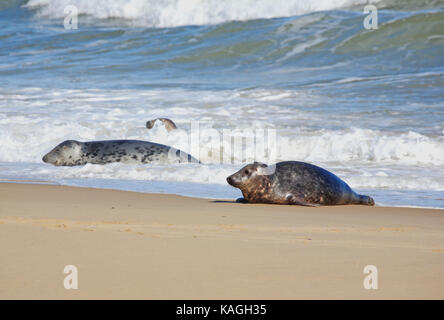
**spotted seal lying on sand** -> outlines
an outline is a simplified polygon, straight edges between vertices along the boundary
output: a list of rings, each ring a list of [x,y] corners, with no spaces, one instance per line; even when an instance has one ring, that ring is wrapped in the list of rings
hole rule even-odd
[[[169,132],[173,130],[177,129],[177,127],[173,121],[167,118],[157,118],[146,122],[146,127],[147,129],[151,129],[154,127],[155,123],[157,120],[161,121],[167,130]]]
[[[231,185],[241,190],[244,197],[237,200],[240,202],[280,204],[288,204],[310,206],[351,204],[374,205],[374,200],[369,196],[357,194],[342,180],[332,173],[324,169],[308,163],[293,161],[285,161],[271,166],[261,163],[255,162],[244,167],[240,170],[227,178],[227,182]]]
[[[113,140],[101,141],[81,142],[73,140],[68,140],[59,144],[42,158],[43,161],[58,166],[70,166],[83,165],[87,163],[98,164],[103,164],[115,162],[130,163],[199,163],[199,161],[190,155],[182,151],[169,146],[146,141],[132,140]]]

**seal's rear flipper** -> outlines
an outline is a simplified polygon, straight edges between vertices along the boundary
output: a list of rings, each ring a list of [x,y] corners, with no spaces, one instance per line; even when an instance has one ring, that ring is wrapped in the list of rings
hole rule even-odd
[[[158,120],[162,122],[168,132],[169,132],[178,128],[177,127],[173,121],[167,118],[157,118],[146,122],[146,128],[148,129],[152,129],[154,126],[156,121]]]
[[[365,195],[359,195],[359,204],[373,206],[375,205],[375,202],[373,198]]]

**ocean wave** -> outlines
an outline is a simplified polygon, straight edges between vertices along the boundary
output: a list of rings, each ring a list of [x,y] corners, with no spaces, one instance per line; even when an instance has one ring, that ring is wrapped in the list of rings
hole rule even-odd
[[[308,133],[299,132],[292,135],[282,135],[281,130],[277,130],[277,138],[266,145],[264,155],[255,156],[255,145],[243,145],[244,152],[232,154],[232,150],[235,146],[228,147],[222,143],[209,139],[207,128],[200,128],[200,140],[195,144],[198,148],[190,146],[190,134],[185,128],[169,133],[161,126],[149,131],[144,128],[142,123],[137,123],[135,119],[128,121],[118,119],[126,113],[118,109],[113,111],[108,111],[106,115],[96,115],[89,119],[53,120],[41,119],[31,114],[26,117],[18,115],[0,119],[0,134],[2,138],[2,147],[0,151],[0,162],[29,162],[40,163],[42,156],[54,146],[64,140],[73,139],[82,141],[108,139],[130,139],[147,140],[174,146],[187,152],[199,150],[199,154],[193,154],[203,162],[217,164],[223,159],[236,163],[251,162],[255,160],[267,161],[267,154],[277,150],[276,160],[299,160],[313,162],[352,162],[374,164],[391,164],[444,166],[444,137],[431,137],[414,132],[398,133],[359,128],[335,130],[312,130]],[[235,132],[237,128],[211,129],[211,133],[216,132],[222,137]],[[256,121],[255,128],[270,127],[266,122]],[[242,135],[242,128],[234,135]]]
[[[438,11],[436,12],[429,12],[417,13],[413,15],[402,16],[386,22],[379,25],[377,32],[360,32],[344,40],[332,50],[336,53],[353,53],[367,54],[390,49],[401,51],[416,49],[420,49],[429,46],[442,46],[444,42],[444,12]]]
[[[286,146],[282,150],[282,157],[285,159],[293,159],[295,158],[308,161],[355,161],[373,163],[392,163],[417,165],[444,165],[444,138],[441,137],[433,138],[411,131],[405,133],[397,134],[368,129],[352,128],[349,130],[338,130],[334,131],[322,130],[318,133],[311,136],[299,136],[292,139],[288,139],[286,144],[281,144]]]
[[[135,25],[151,27],[173,27],[189,25],[198,25],[217,24],[232,21],[243,21],[257,19],[266,19],[299,15],[317,11],[330,10],[369,3],[377,3],[379,0],[314,0],[310,1],[300,0],[207,0],[203,1],[197,0],[168,0],[164,1],[154,0],[100,0],[96,1],[84,0],[31,0],[26,4],[26,8],[36,9],[38,17],[65,18],[64,9],[67,5],[73,5],[78,8],[78,13],[99,19],[118,18],[128,20]]]
[[[405,131],[391,130],[390,122],[385,129],[366,128],[354,125],[355,119],[370,118],[368,123],[359,120],[362,125],[374,126],[375,116],[368,117],[364,109],[345,122],[344,117],[349,116],[347,109],[343,113],[311,110],[312,106],[316,107],[323,98],[300,90],[287,90],[265,89],[213,91],[176,90],[70,90],[30,88],[21,90],[0,90],[0,134],[2,141],[0,152],[0,162],[22,162],[41,163],[41,156],[63,140],[74,139],[81,141],[115,139],[131,139],[146,140],[174,146],[185,151],[200,150],[199,158],[203,163],[219,164],[222,157],[236,163],[263,159],[253,158],[255,145],[244,144],[245,152],[232,155],[228,148],[209,139],[208,134],[215,131],[222,137],[228,133],[242,135],[242,130],[260,130],[273,129],[276,133],[276,139],[271,141],[265,150],[269,155],[272,150],[277,151],[277,160],[292,160],[334,162],[354,162],[372,164],[395,164],[444,166],[444,137],[441,130],[433,134],[420,133],[410,128]],[[160,125],[149,131],[144,127],[145,121],[166,115],[178,123],[179,129],[169,133]],[[193,124],[199,124],[200,138],[196,147],[190,145],[190,131]],[[325,128],[325,120],[338,123],[337,127]],[[293,104],[296,100],[304,106],[296,109]]]
[[[420,71],[439,71],[441,67],[441,50],[443,43],[443,12],[438,9],[415,12],[380,10],[379,29],[371,31],[365,30],[362,23],[365,16],[362,11],[363,3],[352,10],[326,10],[330,8],[341,8],[346,3],[360,3],[366,1],[253,1],[207,1],[203,2],[187,0],[175,1],[93,1],[31,0],[25,5],[33,12],[29,24],[25,23],[21,32],[10,31],[7,20],[0,36],[4,44],[0,51],[7,59],[0,66],[0,76],[5,76],[11,84],[32,86],[33,77],[39,77],[41,86],[71,87],[67,74],[76,74],[75,87],[89,87],[90,80],[97,87],[107,86],[120,87],[119,79],[124,76],[131,80],[128,85],[162,84],[201,87],[214,84],[221,87],[268,87],[277,86],[317,85],[347,78],[372,80],[371,85],[383,77],[390,77],[399,73],[403,76]],[[63,30],[64,7],[67,3],[77,5],[80,15],[78,31]],[[157,27],[215,23],[203,27],[159,29]],[[229,23],[220,22],[281,16],[292,17]],[[19,17],[17,10],[11,14],[12,21]],[[302,16],[290,16],[304,12],[313,12]],[[131,28],[137,24],[144,28]],[[269,2],[274,6],[267,10]],[[247,3],[251,8],[243,10]]]

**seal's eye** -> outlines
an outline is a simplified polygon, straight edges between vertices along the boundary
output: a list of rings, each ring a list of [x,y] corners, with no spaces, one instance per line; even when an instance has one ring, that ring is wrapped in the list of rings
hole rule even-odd
[[[247,175],[251,173],[250,172],[247,168],[245,171],[245,175],[246,173]]]

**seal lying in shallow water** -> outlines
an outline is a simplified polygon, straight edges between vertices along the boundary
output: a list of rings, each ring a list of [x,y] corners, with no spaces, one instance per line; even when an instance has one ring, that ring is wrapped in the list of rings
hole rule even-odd
[[[146,141],[132,140],[111,140],[103,141],[81,142],[73,140],[68,140],[59,144],[42,158],[43,161],[58,166],[70,166],[83,165],[87,163],[98,164],[103,164],[115,162],[130,163],[199,163],[199,161],[190,155],[182,151],[169,146]]]
[[[157,120],[159,120],[164,126],[168,132],[169,132],[178,128],[177,127],[173,121],[167,118],[157,118],[146,122],[146,128],[148,129],[152,129],[154,126]]]
[[[295,161],[279,162],[275,165],[269,166],[265,164],[256,162],[248,165],[227,178],[227,182],[231,185],[241,190],[244,197],[237,200],[241,202],[256,203],[289,204],[309,206],[353,204],[374,205],[374,201],[371,197],[357,194],[342,180],[332,173],[322,168],[307,163]]]

